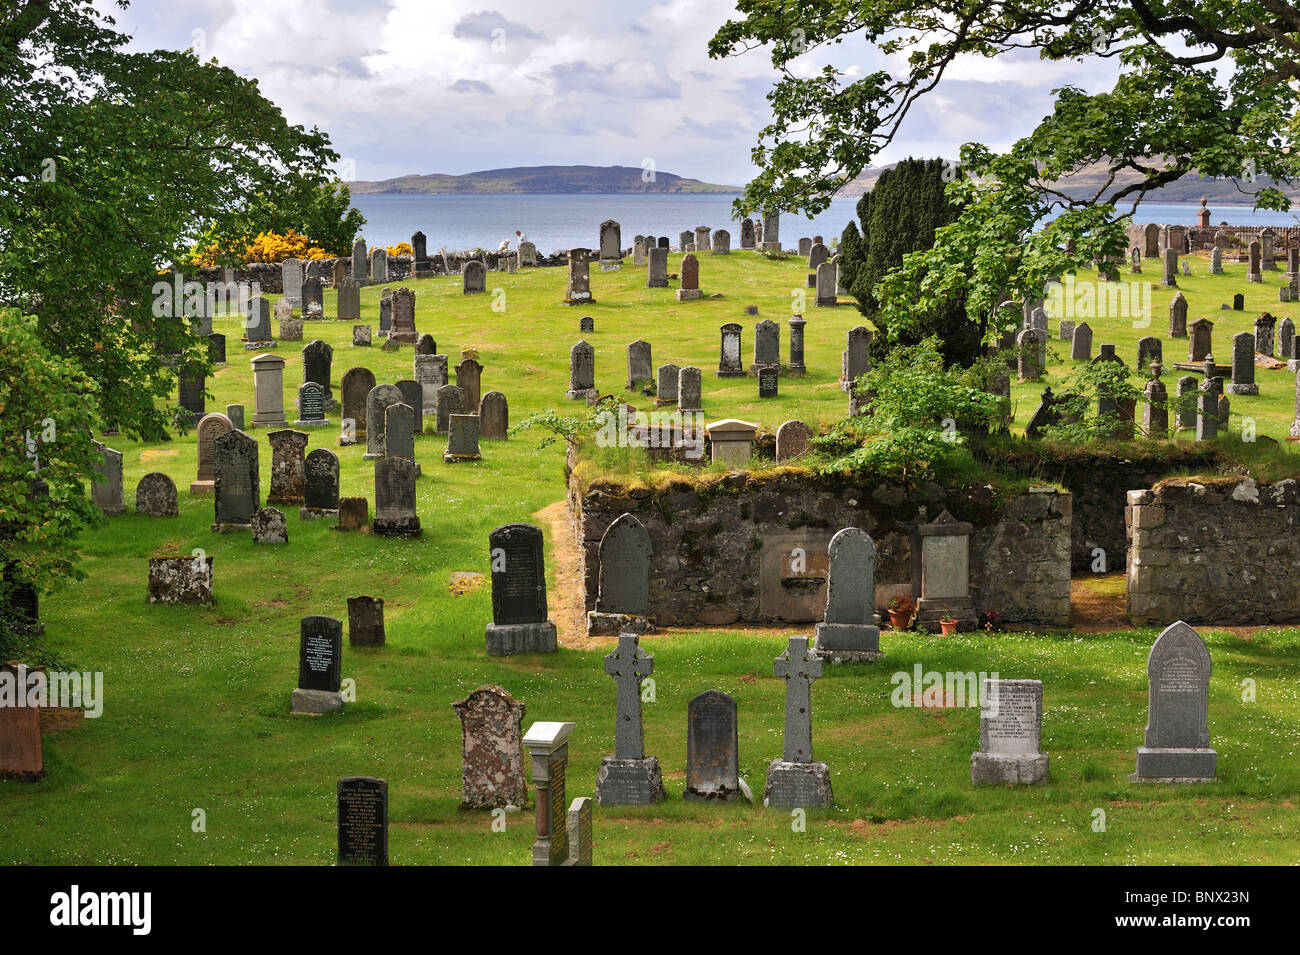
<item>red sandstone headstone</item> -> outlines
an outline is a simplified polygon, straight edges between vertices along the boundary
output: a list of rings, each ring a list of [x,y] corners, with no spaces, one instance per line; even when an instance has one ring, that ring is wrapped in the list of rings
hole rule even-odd
[[[14,704],[27,701],[28,685],[32,672],[15,660],[0,666],[0,778],[32,782],[38,781],[45,776],[40,727],[40,708]]]

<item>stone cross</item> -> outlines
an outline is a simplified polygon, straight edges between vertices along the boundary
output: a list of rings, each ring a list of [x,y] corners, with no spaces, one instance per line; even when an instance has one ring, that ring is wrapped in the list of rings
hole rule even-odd
[[[645,757],[640,690],[640,681],[654,671],[653,656],[645,653],[639,646],[638,634],[625,632],[620,634],[618,648],[604,657],[604,671],[615,678],[617,686],[617,701],[615,757],[619,759],[641,759]]]
[[[774,675],[786,679],[786,702],[783,758],[787,761],[803,763],[812,761],[811,721],[811,682],[822,676],[823,663],[808,656],[808,636],[790,636],[787,650],[774,661]]]

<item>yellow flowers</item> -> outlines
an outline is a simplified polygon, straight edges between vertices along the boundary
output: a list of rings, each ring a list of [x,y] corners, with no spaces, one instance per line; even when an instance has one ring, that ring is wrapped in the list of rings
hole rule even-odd
[[[390,257],[397,256],[413,256],[413,249],[410,243],[406,242],[399,242],[398,244],[385,247],[386,254]],[[371,254],[375,251],[375,247],[370,247]]]
[[[218,258],[223,252],[233,254],[244,262],[278,263],[290,258],[309,260],[333,258],[326,250],[313,244],[309,237],[291,229],[282,235],[273,231],[261,232],[255,238],[229,242],[223,250],[218,243],[212,243],[201,249],[195,249],[191,255],[191,265],[204,269],[218,265]]]

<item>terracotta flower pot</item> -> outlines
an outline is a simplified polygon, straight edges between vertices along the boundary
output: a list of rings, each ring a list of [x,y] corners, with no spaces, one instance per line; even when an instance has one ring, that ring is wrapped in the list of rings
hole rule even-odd
[[[955,620],[940,620],[941,631],[944,636],[949,635],[955,632],[958,626],[958,621],[954,619]]]
[[[894,629],[901,630],[906,630],[910,623],[912,614],[910,611],[889,610],[888,612],[891,625]]]

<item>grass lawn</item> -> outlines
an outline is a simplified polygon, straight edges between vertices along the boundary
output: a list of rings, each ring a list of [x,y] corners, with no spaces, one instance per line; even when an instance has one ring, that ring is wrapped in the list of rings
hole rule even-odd
[[[460,727],[450,704],[483,683],[501,684],[527,705],[525,728],[535,720],[573,720],[567,798],[593,794],[597,765],[613,748],[615,686],[600,662],[614,640],[585,640],[554,655],[488,659],[483,626],[492,618],[488,588],[456,596],[448,587],[453,571],[488,571],[487,534],[499,524],[531,517],[565,496],[561,447],[539,448],[536,432],[484,444],[482,462],[444,466],[441,435],[418,435],[420,540],[406,541],[336,533],[289,510],[289,545],[255,547],[247,534],[212,535],[212,498],[187,495],[196,464],[193,434],[168,443],[107,442],[124,453],[128,505],[143,474],[166,471],[181,490],[181,516],[170,520],[124,514],[81,538],[85,580],[44,599],[49,646],[76,668],[105,673],[104,716],[45,739],[48,778],[35,786],[0,781],[1,863],[329,864],[335,847],[335,781],[348,774],[385,776],[390,786],[390,854],[393,864],[528,864],[532,812],[510,816],[505,832],[493,832],[488,814],[460,812]],[[655,658],[655,702],[644,705],[646,748],[663,766],[669,801],[648,809],[597,809],[594,823],[596,863],[1298,863],[1300,857],[1300,630],[1202,631],[1211,651],[1210,725],[1221,781],[1197,788],[1129,785],[1146,718],[1145,657],[1157,632],[968,634],[948,638],[885,633],[886,659],[870,666],[830,668],[813,689],[814,753],[830,765],[837,804],[795,832],[789,812],[684,802],[686,703],[705,688],[724,689],[740,702],[740,770],[758,796],[768,761],[781,753],[784,684],[771,675],[788,630],[668,631],[642,641]],[[708,418],[744,417],[772,429],[793,416],[824,427],[843,416],[848,401],[836,382],[846,331],[862,320],[854,307],[805,309],[808,377],[782,380],[780,397],[758,402],[756,379],[718,379],[719,324],[741,322],[747,359],[756,320],[780,321],[785,355],[792,290],[803,286],[804,264],[739,254],[701,257],[701,287],[725,297],[678,304],[670,290],[644,288],[645,269],[591,273],[595,305],[565,307],[562,268],[489,275],[488,295],[462,296],[458,276],[417,281],[417,328],[432,333],[454,366],[462,348],[478,349],[484,390],[505,392],[515,424],[532,411],[567,408],[568,350],[582,336],[595,345],[597,387],[616,392],[626,381],[626,344],[641,337],[654,345],[654,362],[700,366]],[[978,709],[894,708],[891,675],[926,669],[1044,680],[1043,747],[1052,757],[1052,784],[1035,790],[972,789],[968,758],[978,742]],[[363,592],[385,598],[387,647],[343,650],[343,677],[356,680],[357,702],[323,718],[289,717],[289,696],[296,682],[299,617],[318,612],[346,618],[346,598]],[[1277,272],[1264,287],[1245,285],[1241,265],[1218,277],[1180,278],[1195,317],[1215,320],[1215,356],[1264,309],[1300,322],[1297,306],[1276,304]],[[209,609],[146,605],[147,557],[198,548],[214,556],[217,604]],[[350,323],[324,322],[305,329],[334,346],[333,386],[352,365],[367,365],[381,382],[411,377],[411,353],[352,348]],[[252,421],[252,376],[236,319],[218,319],[215,328],[228,336],[228,363],[210,382],[209,411],[243,402]],[[1294,376],[1260,370],[1261,397],[1232,399],[1234,412],[1256,415],[1260,432],[1283,438],[1292,416]],[[342,494],[373,497],[372,467],[360,446],[338,448],[336,428],[311,431],[308,449],[327,446],[340,454]],[[1096,343],[1113,342],[1130,366],[1143,333],[1118,320],[1090,319]],[[291,413],[302,370],[297,343],[285,343],[285,408]],[[1031,413],[1042,385],[1014,385],[1019,424]],[[1156,288],[1152,331],[1166,332],[1169,291]],[[364,319],[377,327],[378,287],[362,291]],[[1219,314],[1218,303],[1245,289],[1247,312]],[[261,444],[262,489],[269,488],[270,450],[262,431],[253,432]],[[1166,362],[1182,359],[1185,342],[1165,340]],[[191,832],[192,810],[206,812],[207,832]],[[595,316],[595,334],[577,334],[583,314]],[[505,289],[505,311],[493,311],[493,288]],[[1242,680],[1254,680],[1256,700],[1243,702]]]

